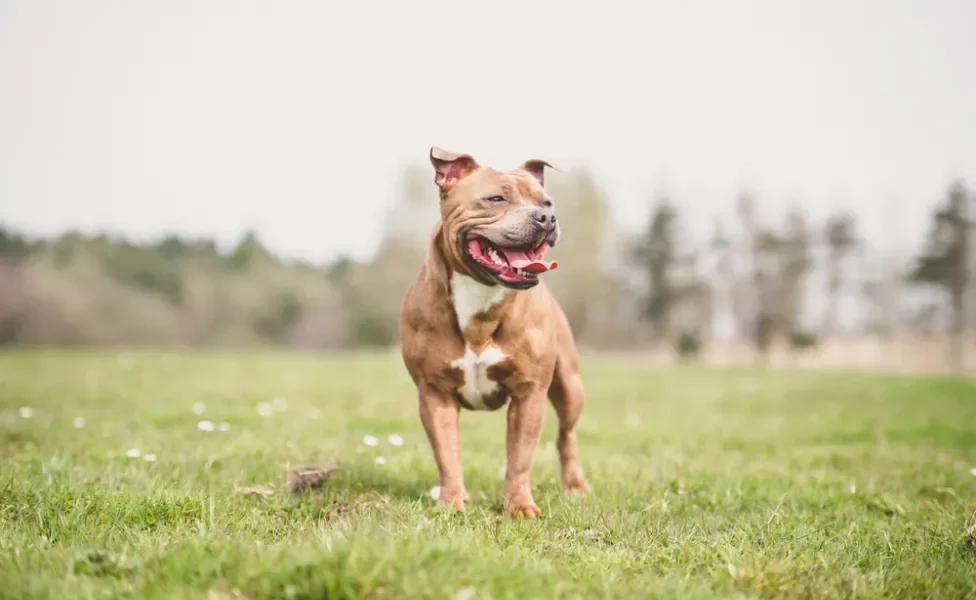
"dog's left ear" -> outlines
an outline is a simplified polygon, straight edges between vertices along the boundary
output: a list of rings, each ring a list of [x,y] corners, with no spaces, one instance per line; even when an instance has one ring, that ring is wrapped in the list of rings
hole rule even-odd
[[[430,148],[429,158],[435,172],[435,182],[443,193],[470,172],[478,168],[478,164],[471,155],[451,152],[434,146]]]
[[[558,171],[560,170],[549,162],[538,159],[531,159],[526,161],[522,164],[521,168],[529,173],[538,181],[540,185],[545,185],[544,171],[546,167]]]

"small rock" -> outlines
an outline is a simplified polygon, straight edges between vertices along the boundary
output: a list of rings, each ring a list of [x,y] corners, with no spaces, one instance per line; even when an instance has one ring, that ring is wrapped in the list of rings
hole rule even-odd
[[[289,492],[293,494],[306,490],[320,487],[331,478],[338,469],[338,467],[326,467],[302,466],[294,469],[288,473],[287,480],[287,487]]]

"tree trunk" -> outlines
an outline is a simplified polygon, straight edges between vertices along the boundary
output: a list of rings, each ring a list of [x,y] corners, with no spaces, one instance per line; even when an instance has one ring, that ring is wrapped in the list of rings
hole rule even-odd
[[[840,269],[837,259],[833,259],[828,278],[828,293],[826,310],[821,327],[821,333],[824,339],[830,339],[836,336],[839,311],[839,307],[841,284],[841,276]]]
[[[953,309],[948,340],[947,357],[949,366],[952,371],[957,373],[963,370],[965,359],[964,352],[966,332],[965,288],[958,287],[952,291],[952,305]]]

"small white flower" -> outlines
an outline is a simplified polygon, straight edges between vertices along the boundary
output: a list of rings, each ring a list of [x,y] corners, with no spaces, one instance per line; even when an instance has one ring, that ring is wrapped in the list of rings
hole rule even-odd
[[[126,456],[130,458],[136,458],[140,457],[141,453],[139,449],[135,448],[131,448],[126,452]]]
[[[217,424],[217,429],[222,432],[226,432],[230,430],[230,424],[227,422],[223,421]]]
[[[461,589],[458,593],[453,596],[452,600],[471,600],[477,597],[478,593],[477,589],[473,587],[468,587]]]
[[[206,411],[206,407],[204,403],[200,402],[195,402],[192,406],[192,412],[198,415],[202,414]]]
[[[82,417],[79,416],[74,418],[72,422],[74,428],[79,429],[83,429],[86,425],[86,420]]]
[[[850,485],[850,492],[852,495],[856,493],[856,484],[853,480]]]
[[[273,416],[274,410],[270,403],[262,402],[257,405],[257,411],[260,416],[267,418]]]
[[[396,446],[402,446],[404,442],[403,437],[397,434],[391,434],[388,439],[389,444]]]
[[[975,467],[970,470],[970,474],[973,476],[976,476],[976,467]]]
[[[374,447],[378,445],[378,440],[375,436],[369,435],[365,435],[362,442],[368,446]]]
[[[198,422],[197,426],[200,431],[210,432],[214,431],[214,425],[211,421],[203,420]]]
[[[287,410],[287,400],[283,397],[278,396],[272,399],[271,404],[274,410],[281,412]]]
[[[387,461],[385,457],[381,456],[377,456],[375,459],[376,464],[383,465],[385,465]]]
[[[439,499],[441,495],[441,490],[440,486],[433,486],[429,492],[430,497],[435,500]]]
[[[27,406],[22,406],[19,410],[19,416],[24,419],[29,419],[34,416],[34,412],[32,408]]]
[[[151,453],[148,453],[142,456],[143,460],[147,462],[155,462],[157,458],[155,454]]]

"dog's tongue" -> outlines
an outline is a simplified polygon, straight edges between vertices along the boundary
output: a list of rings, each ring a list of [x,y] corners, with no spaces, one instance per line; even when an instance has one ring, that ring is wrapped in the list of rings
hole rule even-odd
[[[556,269],[558,266],[558,261],[547,261],[543,260],[534,252],[529,253],[512,250],[502,250],[511,266],[517,268],[536,274]]]

